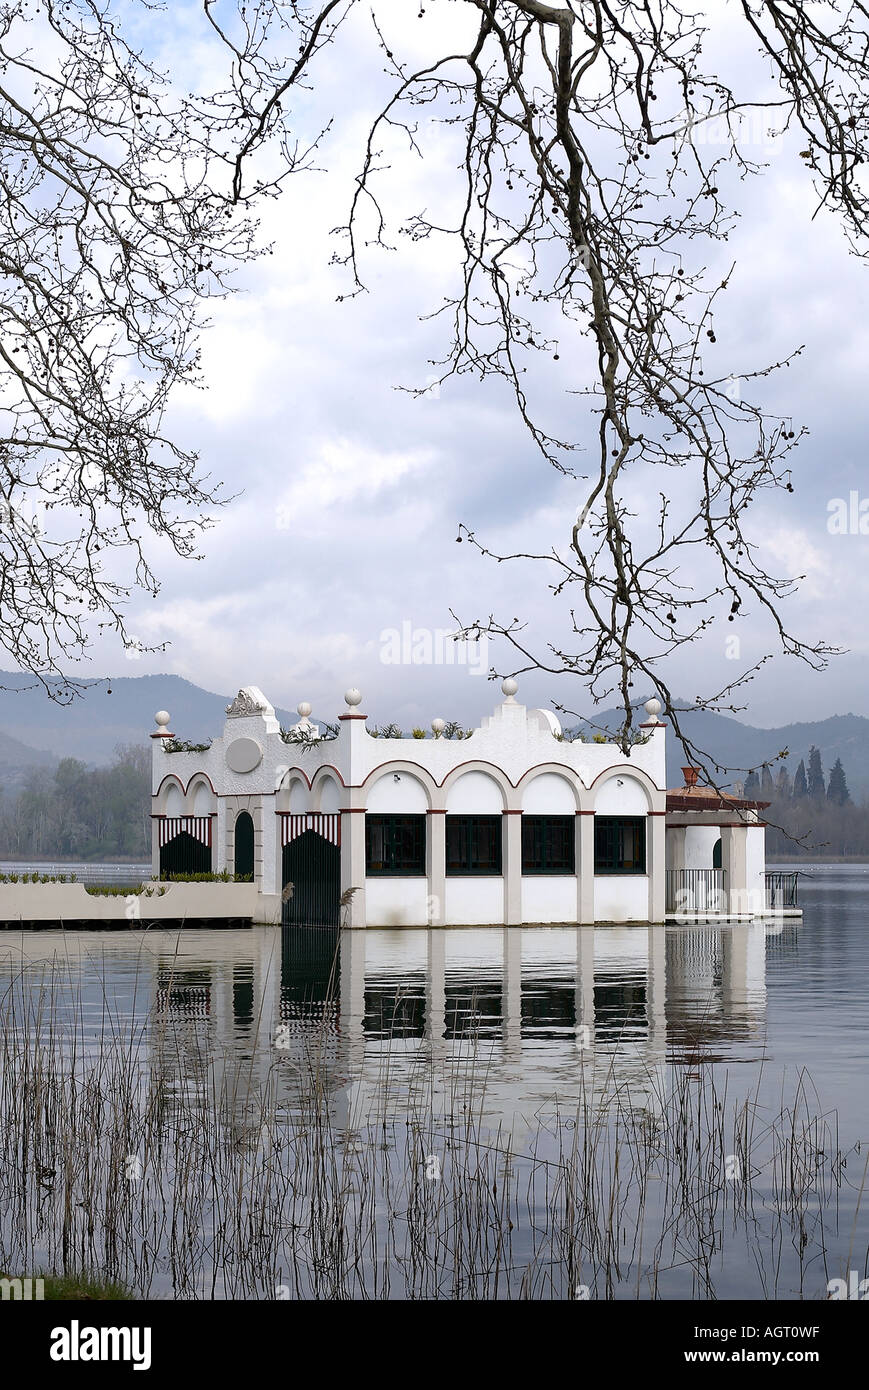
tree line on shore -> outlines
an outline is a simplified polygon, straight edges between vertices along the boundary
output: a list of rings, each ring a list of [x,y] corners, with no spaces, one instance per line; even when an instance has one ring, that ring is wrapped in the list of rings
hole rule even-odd
[[[112,764],[106,767],[91,768],[75,758],[63,758],[54,770],[34,767],[21,790],[15,795],[0,798],[0,857],[94,860],[112,858],[148,859],[151,853],[150,791],[151,749],[131,744],[117,746]]]
[[[869,803],[855,804],[851,798],[842,761],[837,757],[827,779],[824,772],[820,751],[812,746],[807,762],[801,759],[792,777],[785,765],[775,775],[770,764],[751,772],[744,783],[745,797],[771,803],[762,814],[767,824],[766,852],[768,861],[783,857],[869,856]]]

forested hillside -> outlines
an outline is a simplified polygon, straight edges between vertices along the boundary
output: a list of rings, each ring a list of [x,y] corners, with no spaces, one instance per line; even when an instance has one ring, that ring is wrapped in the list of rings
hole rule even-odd
[[[80,859],[149,858],[151,851],[150,805],[151,748],[137,745],[118,745],[111,766],[91,769],[77,759],[65,758],[53,769],[33,768],[27,776],[23,788],[4,795],[0,801],[0,858],[73,858]]]

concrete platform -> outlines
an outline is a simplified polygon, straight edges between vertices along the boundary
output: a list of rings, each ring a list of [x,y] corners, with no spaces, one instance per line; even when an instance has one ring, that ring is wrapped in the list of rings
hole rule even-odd
[[[151,923],[182,922],[189,924],[252,921],[257,905],[256,886],[252,883],[206,882],[202,883],[154,883],[146,885],[141,892],[108,896],[89,893],[81,883],[0,883],[0,927],[48,924],[74,925],[88,923],[103,926],[114,923],[119,926]]]

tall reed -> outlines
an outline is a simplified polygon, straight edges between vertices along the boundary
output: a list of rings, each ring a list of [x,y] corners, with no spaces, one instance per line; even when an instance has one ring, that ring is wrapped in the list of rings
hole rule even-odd
[[[484,1051],[472,1029],[453,1046],[444,1094],[435,1097],[424,1047],[400,1084],[392,1069],[400,1040],[381,1045],[379,1065],[354,1068],[331,1032],[326,1009],[317,1028],[298,1028],[284,1051],[272,1047],[266,1019],[255,1019],[247,1055],[221,1051],[211,1036],[172,1015],[172,978],[144,1014],[125,1017],[104,991],[98,1009],[74,968],[59,961],[37,981],[31,971],[10,978],[0,1004],[0,1269],[92,1272],[132,1287],[140,1296],[247,1299],[496,1298],[824,1297],[826,1283],[857,1250],[866,1259],[859,1167],[840,1151],[834,1115],[826,1115],[807,1075],[800,1075],[793,1095],[765,1108],[759,1092],[731,1098],[728,1079],[704,1064],[621,1079],[619,1067],[578,1066],[578,1099],[553,1106],[523,1133],[506,1114],[498,1125],[487,1119]]]

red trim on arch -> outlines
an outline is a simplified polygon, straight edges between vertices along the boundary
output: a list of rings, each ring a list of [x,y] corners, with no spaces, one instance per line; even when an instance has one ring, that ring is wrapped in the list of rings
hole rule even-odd
[[[339,769],[332,764],[325,764],[315,770],[310,779],[301,767],[294,765],[288,766],[281,780],[279,790],[284,787],[290,774],[297,775],[304,781],[309,791],[313,789],[313,784],[317,777],[328,772],[333,772],[343,788],[347,786]],[[263,795],[276,795],[276,792],[263,793]]]
[[[640,780],[644,778],[648,784],[658,792],[665,790],[656,785],[646,770],[635,766],[626,766],[621,763],[609,765],[600,771],[591,782],[589,790],[593,788],[599,779],[608,773],[614,773],[626,776],[632,776]]]
[[[207,782],[212,794],[216,797],[221,796],[215,790],[208,773],[201,771],[192,773],[186,786],[177,774],[171,773],[165,774],[158,787],[156,792],[151,795],[158,796],[167,782],[174,781],[181,789],[183,794],[186,796],[192,783],[197,777],[202,778]],[[236,795],[235,792],[230,795]],[[231,794],[222,794],[225,796]]]
[[[491,779],[501,786],[501,779],[514,790],[518,787],[519,782],[514,783],[505,772],[494,763],[481,759],[470,759],[451,768],[438,785],[443,788],[447,781],[464,768],[473,768],[485,772],[491,769],[499,775]]]
[[[582,790],[586,789],[579,771],[568,764],[549,761],[527,768],[515,784],[498,764],[481,759],[470,759],[456,765],[448,771],[439,783],[430,770],[412,760],[395,758],[375,766],[359,784],[346,784],[364,788],[376,774],[384,769],[399,768],[420,774],[420,780],[428,782],[441,789],[449,779],[462,769],[475,768],[482,771],[491,770],[498,775],[492,780],[502,780],[515,790],[535,771],[550,771],[557,775],[565,775],[567,779],[574,778]],[[649,786],[658,792],[664,790],[654,783],[646,770],[629,764],[618,763],[609,765],[596,775],[592,782],[591,787],[607,772],[618,772],[623,775],[645,778]]]
[[[334,764],[324,764],[313,772],[309,786],[311,788],[318,777],[329,771],[333,772],[342,786],[346,786],[342,774]]]
[[[360,790],[366,787],[382,769],[398,769],[406,771],[413,775],[419,772],[421,781],[425,784],[437,787],[439,784],[428,769],[410,759],[393,758],[375,766],[366,776],[358,786]]]

